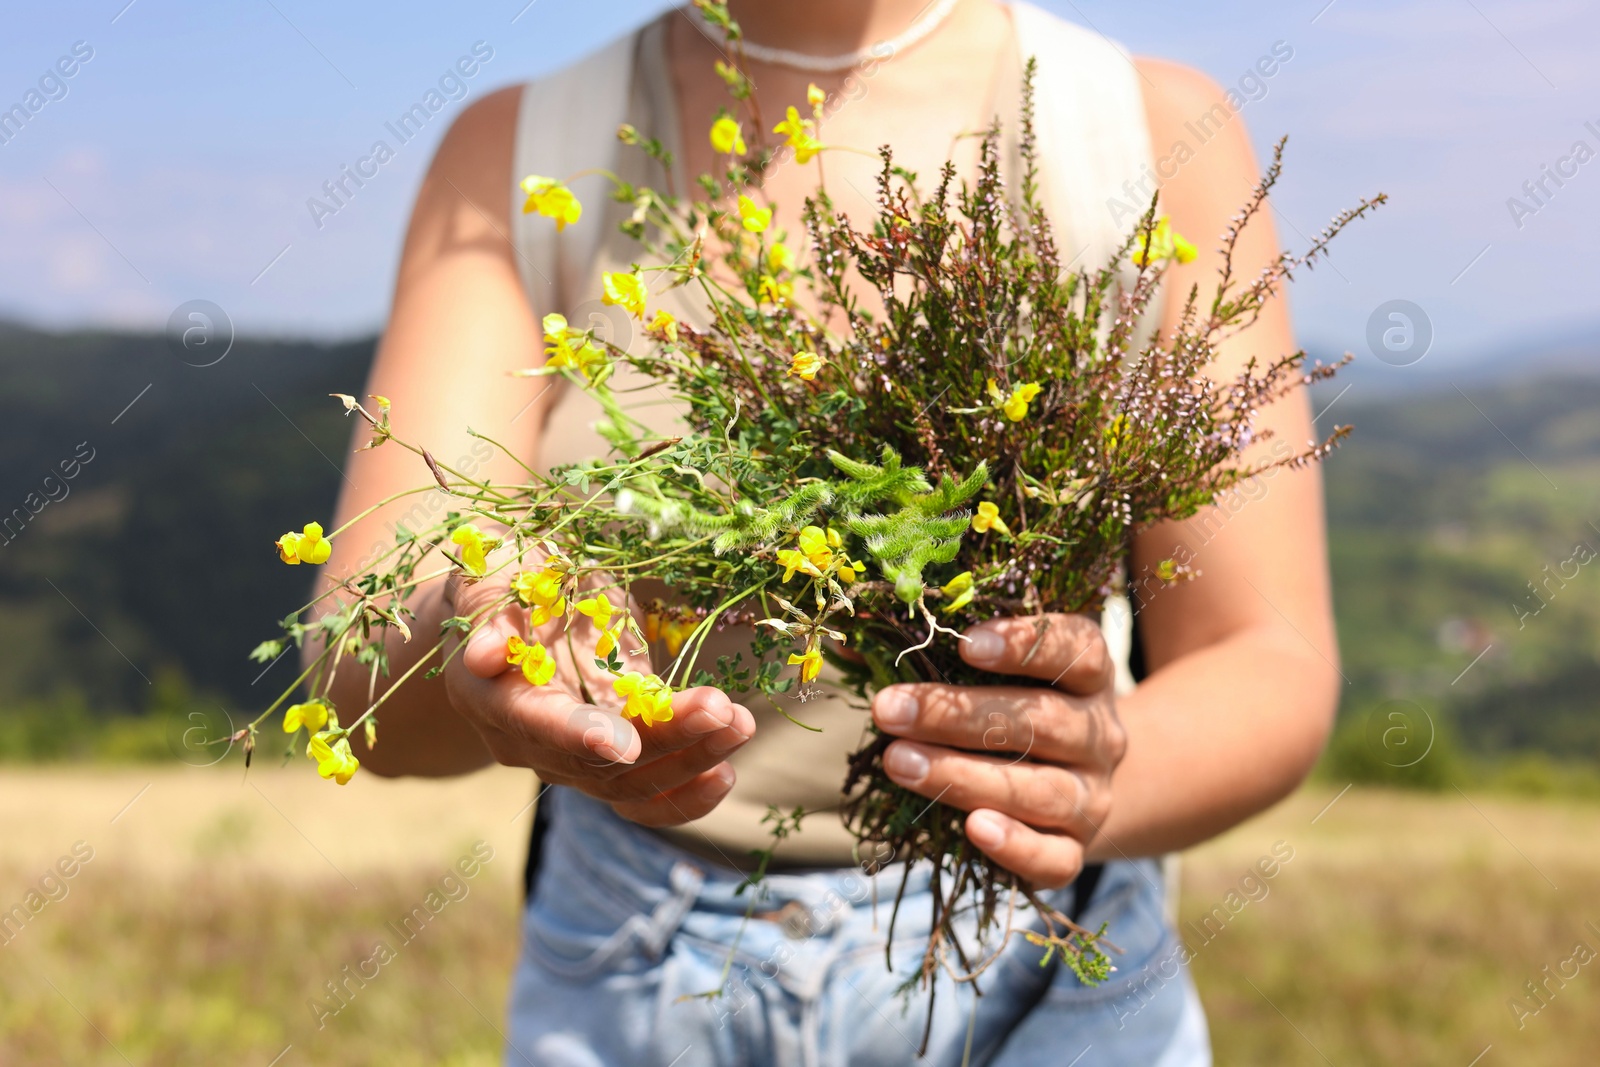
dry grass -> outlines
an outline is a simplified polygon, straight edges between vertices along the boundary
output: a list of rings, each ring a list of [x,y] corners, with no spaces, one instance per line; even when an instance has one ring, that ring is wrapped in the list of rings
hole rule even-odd
[[[1182,912],[1196,980],[1210,1012],[1218,1064],[1309,1065],[1430,1064],[1535,1067],[1574,1067],[1600,1062],[1600,959],[1583,967],[1563,989],[1553,981],[1547,1007],[1519,1020],[1507,1002],[1524,993],[1523,985],[1568,960],[1579,941],[1600,954],[1600,932],[1584,926],[1600,919],[1600,850],[1594,848],[1600,809],[1590,805],[1506,801],[1449,792],[1439,797],[1352,790],[1312,824],[1337,789],[1316,786],[1194,853],[1186,865]],[[1247,905],[1210,941],[1193,926],[1243,878],[1251,863],[1280,839],[1295,848],[1295,858],[1269,883],[1270,895]]]
[[[504,994],[516,947],[516,913],[531,780],[501,770],[447,783],[365,782],[340,791],[294,769],[240,779],[235,771],[176,770],[7,772],[0,780],[0,907],[10,907],[79,839],[94,847],[94,859],[0,951],[0,1064],[266,1064],[417,1065],[498,1063]],[[1210,939],[1187,926],[1197,979],[1211,1015],[1219,1065],[1467,1064],[1491,1045],[1480,1065],[1589,1065],[1600,1057],[1600,959],[1586,967],[1519,1031],[1506,1002],[1544,967],[1566,961],[1578,940],[1600,949],[1585,920],[1600,920],[1600,858],[1594,847],[1595,807],[1352,791],[1312,823],[1337,790],[1317,786],[1186,858],[1183,916],[1197,924],[1279,840],[1294,848],[1294,858]],[[412,910],[478,839],[496,850],[492,862],[407,944],[390,925]],[[337,1016],[319,1020],[310,1003],[381,940],[396,954]]]

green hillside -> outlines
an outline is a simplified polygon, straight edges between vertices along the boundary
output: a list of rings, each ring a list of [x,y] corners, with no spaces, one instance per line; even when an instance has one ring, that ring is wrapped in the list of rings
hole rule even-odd
[[[88,750],[160,751],[151,730],[131,725],[128,716],[223,709],[237,715],[257,704],[283,664],[264,682],[244,654],[304,597],[306,577],[277,563],[271,537],[332,508],[349,427],[328,392],[358,392],[373,348],[370,340],[334,346],[242,341],[216,366],[196,369],[176,359],[161,337],[95,333],[47,334],[5,327],[0,338],[0,644],[0,756],[65,755]],[[1379,778],[1423,774],[1389,770],[1431,737],[1438,745],[1426,773],[1440,774],[1456,747],[1479,755],[1537,751],[1563,761],[1600,764],[1600,584],[1591,565],[1600,543],[1600,380],[1575,378],[1412,395],[1376,402],[1341,399],[1336,417],[1358,431],[1326,466],[1337,600],[1347,686],[1344,728],[1332,759],[1345,771]],[[1396,712],[1409,717],[1404,738],[1390,730]]]

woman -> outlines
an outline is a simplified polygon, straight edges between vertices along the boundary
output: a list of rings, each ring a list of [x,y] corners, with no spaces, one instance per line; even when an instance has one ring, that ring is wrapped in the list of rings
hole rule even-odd
[[[1168,557],[1192,558],[1203,576],[1140,603],[1138,650],[1146,675],[1135,688],[1126,677],[1124,636],[1084,618],[1054,616],[1033,654],[1037,619],[998,619],[973,628],[962,652],[975,666],[1054,682],[1053,689],[898,685],[876,695],[871,714],[896,741],[885,764],[905,787],[968,811],[968,837],[989,856],[1054,892],[1051,899],[1121,947],[1110,982],[1090,988],[1018,937],[978,985],[941,981],[926,1038],[928,1064],[1209,1064],[1205,1023],[1164,914],[1159,856],[1207,839],[1285,796],[1317,758],[1335,706],[1337,676],[1316,468],[1279,473],[1266,493],[1220,524],[1213,515],[1141,532],[1127,564],[1136,577]],[[918,1063],[927,992],[897,993],[926,936],[926,872],[912,872],[887,970],[883,920],[901,873],[858,870],[837,819],[820,810],[781,848],[749,924],[740,868],[767,842],[766,806],[829,808],[862,722],[836,693],[803,709],[817,735],[708,687],[677,694],[672,722],[643,730],[584,706],[568,690],[520,685],[504,661],[504,639],[526,623],[510,614],[478,634],[437,680],[408,686],[383,708],[383,745],[360,756],[379,775],[457,775],[494,762],[533,768],[550,789],[511,1011],[508,1064]],[[621,117],[675,151],[676,176],[639,170],[640,180],[678,180],[718,168],[706,133],[727,95],[714,69],[720,38],[684,8],[554,78],[501,91],[468,108],[445,138],[419,195],[370,391],[391,397],[402,433],[448,455],[471,454],[470,424],[547,467],[602,452],[580,391],[506,384],[541,351],[540,316],[555,310],[581,317],[599,275],[637,254],[610,232],[617,216],[591,188],[583,221],[557,239],[546,219],[522,219],[509,193],[528,171],[561,175],[589,167],[650,167],[603,136]],[[1203,239],[1223,231],[1258,177],[1245,132],[1214,84],[1184,67],[1140,58],[1028,7],[983,0],[730,0],[747,39],[761,113],[780,114],[814,83],[830,96],[823,140],[834,145],[894,145],[897,161],[926,176],[952,155],[969,176],[976,158],[970,132],[1015,114],[1023,57],[1038,56],[1045,201],[1067,247],[1091,264],[1130,229],[1155,187],[1151,162],[1159,154],[1162,208],[1178,231]],[[413,456],[381,448],[352,459],[338,522],[416,481]],[[1224,343],[1221,373],[1293,349],[1287,313],[1279,302],[1247,334]],[[800,235],[799,209],[817,174],[787,161],[763,178],[778,228]],[[829,188],[842,210],[862,214],[877,164],[868,156],[825,154]],[[495,587],[445,582],[419,591],[420,631],[488,601]],[[1234,274],[1253,277],[1277,252],[1269,220],[1259,220],[1238,245]],[[1299,393],[1262,414],[1279,441],[1302,442],[1313,432]],[[1213,282],[1216,254],[1171,270],[1173,292]],[[341,539],[342,545],[388,542],[383,511]],[[479,474],[518,481],[516,461],[495,454]],[[413,662],[415,646],[394,645],[394,670]],[[1174,326],[1180,301],[1165,301],[1160,328]]]

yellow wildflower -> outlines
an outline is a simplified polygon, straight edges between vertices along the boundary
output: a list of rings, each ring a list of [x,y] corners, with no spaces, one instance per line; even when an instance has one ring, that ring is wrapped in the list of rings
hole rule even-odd
[[[1036,383],[1024,383],[1014,387],[1009,396],[1003,396],[994,378],[988,378],[987,383],[987,393],[1010,421],[1019,422],[1027,416],[1030,404],[1042,390],[1042,386]]]
[[[961,609],[971,602],[975,594],[974,578],[969,570],[956,576],[940,588],[945,597],[953,598],[942,609],[943,614],[950,614]]]
[[[578,612],[592,619],[598,628],[603,629],[608,627],[611,619],[616,610],[604,593],[581,600],[576,603]]]
[[[648,332],[662,336],[669,342],[676,342],[678,338],[678,323],[674,315],[662,309],[658,309],[647,327]]]
[[[1176,579],[1178,572],[1178,566],[1175,560],[1171,559],[1167,559],[1161,561],[1157,566],[1156,571],[1158,578],[1163,581],[1170,582]]]
[[[523,207],[523,214],[536,212],[541,215],[555,220],[558,232],[564,229],[566,225],[576,223],[581,216],[582,205],[568,187],[557,179],[536,175],[529,175],[521,181],[521,189],[528,195]]]
[[[809,83],[807,90],[807,101],[813,110],[813,114],[819,119],[821,118],[821,111],[826,101],[826,93],[814,83]]]
[[[655,674],[645,675],[638,672],[628,672],[613,681],[614,692],[626,699],[623,714],[629,718],[641,718],[646,726],[671,720],[673,716],[671,688]]]
[[[670,615],[662,612],[652,611],[645,616],[644,633],[647,642],[665,641],[669,655],[676,656],[697,625],[697,619],[692,615],[680,613]]]
[[[300,533],[288,532],[276,541],[281,561],[295,566],[301,563],[318,564],[325,563],[331,553],[331,541],[323,537],[323,527],[318,523],[312,522],[305,525]]]
[[[540,642],[527,643],[516,634],[507,638],[506,651],[506,660],[508,664],[519,666],[526,680],[536,686],[547,684],[554,676],[557,663],[552,653]]]
[[[825,531],[821,527],[807,526],[797,535],[797,548],[779,550],[776,561],[785,569],[784,582],[790,581],[797,570],[818,579],[836,573],[841,583],[848,584],[865,571],[864,563],[850,561],[842,550],[843,542],[838,532],[831,528]]]
[[[825,361],[821,355],[813,351],[805,350],[794,355],[789,369],[789,373],[806,381],[813,381]]]
[[[284,733],[294,734],[303,726],[312,733],[322,730],[329,722],[329,709],[323,701],[316,700],[290,706],[285,713],[283,723]]]
[[[596,627],[600,632],[596,647],[596,654],[601,657],[607,657],[616,646],[626,622],[625,615],[614,627],[609,624],[616,610],[604,594],[578,601],[575,606],[578,612],[592,619]]]
[[[530,622],[535,626],[545,625],[551,618],[566,614],[566,601],[561,591],[563,573],[560,569],[548,566],[539,571],[522,571],[511,581],[511,589],[521,603],[531,609]]]
[[[1148,250],[1149,262],[1154,263],[1163,260],[1175,260],[1180,263],[1191,263],[1197,256],[1197,248],[1173,229],[1167,216],[1162,216],[1156,223],[1150,235]],[[1136,238],[1130,259],[1136,266],[1146,266],[1146,246],[1143,234]]]
[[[819,649],[810,646],[803,654],[791,653],[786,662],[791,665],[799,664],[801,668],[800,677],[801,683],[808,683],[814,681],[820,673],[823,663],[823,659]]]
[[[731,117],[725,115],[718,118],[712,125],[709,136],[711,144],[716,152],[721,154],[744,155],[747,150],[740,124]]]
[[[793,283],[786,280],[781,281],[770,275],[763,274],[758,285],[758,294],[761,299],[774,304],[787,304],[792,300],[793,292]]]
[[[801,164],[807,163],[825,147],[813,136],[814,123],[808,119],[801,119],[797,110],[793,105],[787,108],[785,120],[774,127],[773,133],[785,134],[787,145],[794,149],[796,161]]]
[[[602,300],[603,304],[620,306],[636,317],[642,317],[645,308],[646,290],[642,277],[636,272],[604,272],[603,277],[604,294]]]
[[[542,322],[547,355],[546,368],[570,367],[592,381],[597,370],[605,365],[605,354],[600,348],[593,344],[586,332],[569,326],[565,317],[556,312],[545,316]]]
[[[767,259],[769,267],[774,274],[792,271],[796,261],[793,251],[781,241],[774,241],[767,251]]]
[[[697,620],[681,618],[664,622],[660,628],[661,637],[665,641],[669,655],[674,656],[678,654],[686,640],[690,637],[696,628]]]
[[[472,523],[465,523],[453,530],[450,541],[460,547],[460,560],[467,573],[481,578],[487,570],[486,551],[499,542],[485,537],[482,531]]]
[[[738,198],[738,210],[744,230],[754,233],[762,233],[769,227],[773,213],[770,207],[764,208],[760,207],[747,195],[741,194]]]
[[[972,529],[980,533],[986,532],[992,529],[1005,536],[1009,536],[1010,532],[1004,521],[1000,518],[997,505],[988,501],[979,502],[977,510],[971,520]]]
[[[1126,414],[1119,414],[1109,422],[1104,432],[1105,448],[1108,453],[1117,451],[1126,434],[1128,426],[1128,418]]]
[[[330,742],[330,731],[321,731],[311,737],[307,750],[308,757],[316,762],[319,775],[325,779],[331,778],[341,785],[347,784],[359,768],[359,760],[353,755],[348,738],[341,736]]]

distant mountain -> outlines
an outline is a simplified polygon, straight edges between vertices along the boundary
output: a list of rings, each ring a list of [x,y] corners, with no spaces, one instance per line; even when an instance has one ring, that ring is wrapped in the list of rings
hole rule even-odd
[[[159,336],[105,332],[48,332],[0,323],[0,648],[0,711],[81,706],[101,715],[146,710],[163,686],[187,685],[236,711],[262,707],[289,677],[283,664],[266,674],[245,656],[306,598],[308,574],[279,564],[271,540],[282,531],[331,512],[352,427],[327,393],[361,391],[374,348],[372,339],[335,344],[240,339],[215,366],[190,366]],[[1526,749],[1600,759],[1595,683],[1600,655],[1600,565],[1576,563],[1575,545],[1600,546],[1600,337],[1599,330],[1547,338],[1537,346],[1455,362],[1436,351],[1410,369],[1385,366],[1368,357],[1317,393],[1325,422],[1354,422],[1357,432],[1326,464],[1326,484],[1348,715],[1358,716],[1395,699],[1420,704],[1474,749]]]
[[[1378,358],[1361,337],[1348,348],[1356,356],[1352,364],[1340,373],[1336,387],[1322,386],[1324,395],[1353,384],[1352,393],[1367,396],[1410,394],[1496,384],[1536,378],[1559,377],[1600,378],[1600,321],[1563,326],[1534,336],[1490,342],[1455,343],[1437,337],[1424,357],[1408,365],[1396,365]],[[1343,352],[1312,345],[1312,352],[1327,362],[1335,361]]]

